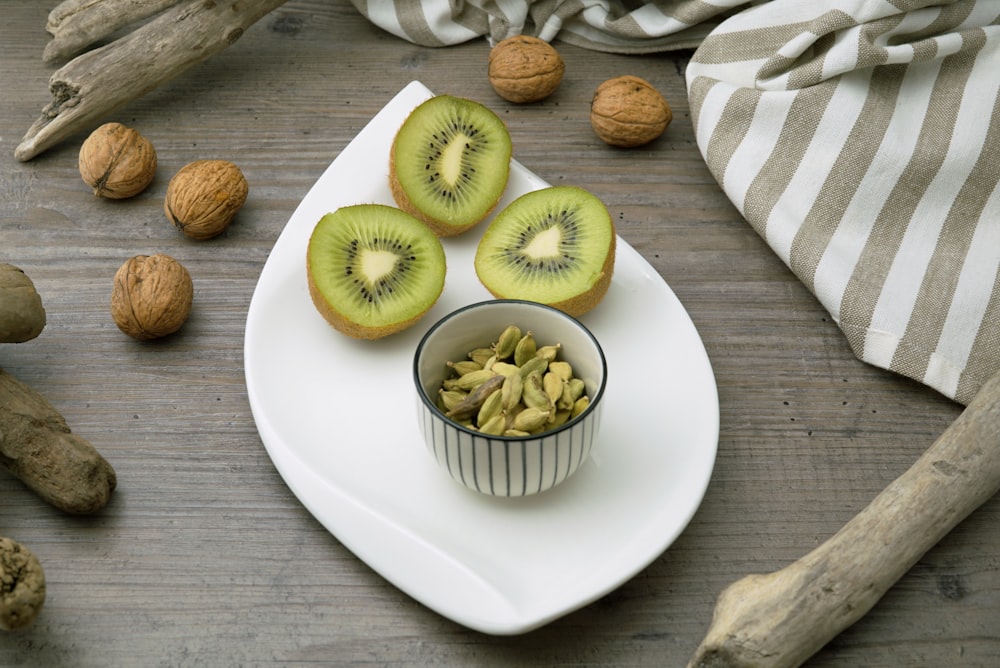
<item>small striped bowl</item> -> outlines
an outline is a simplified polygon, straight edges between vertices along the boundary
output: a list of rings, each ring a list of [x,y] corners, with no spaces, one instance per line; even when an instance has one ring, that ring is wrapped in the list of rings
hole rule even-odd
[[[599,343],[590,331],[576,319],[556,309],[533,302],[516,300],[492,300],[469,305],[447,315],[429,329],[416,349],[413,371],[418,397],[418,420],[426,445],[439,464],[452,478],[468,488],[487,495],[507,497],[527,496],[548,490],[568,479],[590,455],[598,430],[607,375],[607,364]],[[584,380],[590,403],[589,408],[576,418],[553,430],[525,437],[487,436],[462,426],[444,416],[435,403],[438,390],[449,371],[445,362],[464,358],[468,351],[489,344],[509,324],[515,324],[524,331],[531,331],[539,345],[561,343],[561,358],[571,363],[576,376]]]

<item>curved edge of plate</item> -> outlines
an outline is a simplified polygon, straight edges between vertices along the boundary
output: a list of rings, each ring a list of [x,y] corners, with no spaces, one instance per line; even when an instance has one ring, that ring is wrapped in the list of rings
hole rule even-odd
[[[250,365],[244,365],[251,410],[260,436],[269,456],[285,483],[304,506],[334,537],[383,578],[411,597],[442,616],[475,630],[492,635],[516,635],[538,628],[597,600],[620,586],[655,561],[687,528],[701,504],[710,482],[717,454],[720,419],[717,386],[709,357],[695,325],[672,289],[663,281],[666,288],[693,330],[700,346],[698,363],[703,366],[705,383],[700,389],[711,402],[712,425],[706,425],[705,442],[698,445],[711,449],[702,453],[708,464],[690,499],[689,510],[681,523],[673,523],[670,533],[657,535],[657,548],[627,571],[592,575],[601,585],[588,589],[587,595],[548,606],[534,606],[529,610],[523,609],[496,587],[460,561],[392,519],[384,516],[330,484],[305,466],[284,444],[269,421],[252,388],[258,382]],[[398,113],[408,104],[410,109],[432,92],[415,80],[401,90],[359,134],[372,127],[379,116]],[[248,309],[244,346],[244,360],[250,359],[254,346],[252,322],[261,315],[257,293],[272,260],[268,257]],[[399,561],[385,556],[406,553],[423,575],[420,580],[396,577],[394,565]],[[628,249],[649,275],[662,279],[648,261],[626,243],[620,243],[620,248]],[[289,230],[284,229],[276,242],[276,249]],[[340,154],[348,153],[357,140],[357,136]],[[353,540],[358,535],[365,535],[364,541]]]

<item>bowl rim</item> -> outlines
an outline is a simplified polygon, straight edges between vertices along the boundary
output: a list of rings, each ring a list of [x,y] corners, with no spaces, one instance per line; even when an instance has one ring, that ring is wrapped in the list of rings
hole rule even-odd
[[[525,442],[554,436],[573,427],[584,420],[596,410],[607,386],[608,372],[607,360],[600,342],[587,326],[582,323],[578,318],[552,306],[535,301],[519,299],[499,298],[474,302],[455,309],[440,318],[424,333],[415,349],[412,366],[413,380],[422,403],[451,427],[474,437],[510,442]],[[421,354],[428,339],[451,319],[466,311],[496,304],[519,304],[550,311],[564,318],[577,327],[591,340],[598,355],[602,374],[602,381],[597,388],[588,406],[581,414],[557,427],[541,432],[524,436],[491,435],[463,426],[445,415],[426,393],[420,378],[419,365]]]

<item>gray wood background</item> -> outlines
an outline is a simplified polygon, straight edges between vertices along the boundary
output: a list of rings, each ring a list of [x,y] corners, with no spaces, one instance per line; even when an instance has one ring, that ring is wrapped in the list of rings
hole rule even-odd
[[[34,342],[0,346],[0,365],[41,392],[114,464],[121,482],[109,507],[94,517],[68,517],[45,505],[5,472],[0,473],[0,532],[32,548],[45,566],[49,590],[44,613],[30,629],[0,636],[0,664],[33,666],[160,665],[540,665],[683,666],[704,634],[719,590],[747,573],[777,570],[825,540],[916,459],[961,411],[926,387],[859,363],[827,314],[739,216],[706,169],[695,144],[684,86],[685,53],[619,57],[559,45],[568,67],[557,95],[536,106],[516,107],[496,98],[485,76],[486,40],[438,50],[417,47],[371,26],[344,0],[293,1],[253,26],[234,46],[109,117],[134,127],[154,141],[161,166],[152,187],[132,201],[96,200],[77,174],[80,135],[26,164],[13,159],[14,148],[48,100],[49,66],[42,64],[46,15],[56,2],[5,2],[0,36],[0,259],[24,268],[42,294],[50,319]],[[245,317],[257,277],[286,220],[325,167],[391,96],[414,78],[436,91],[477,98],[496,108],[510,126],[517,159],[548,181],[588,187],[607,203],[624,238],[651,262],[689,310],[712,360],[720,392],[721,433],[716,467],[703,505],[679,540],[644,571],[609,595],[536,631],[513,637],[484,636],[438,616],[387,583],[320,526],[287,489],[261,445],[248,405],[241,358]],[[868,615],[813,657],[808,666],[988,666],[1000,664],[1000,499],[993,498],[928,553]],[[181,259],[195,276],[195,310],[181,334],[159,342],[136,343],[119,332],[109,316],[111,277],[126,257],[162,251]],[[228,158],[243,168],[251,195],[227,234],[209,243],[186,240],[166,221],[161,208],[169,175],[193,159]],[[600,81],[626,72],[650,79],[672,104],[676,118],[662,139],[639,150],[612,150],[594,137],[587,118],[590,96]]]

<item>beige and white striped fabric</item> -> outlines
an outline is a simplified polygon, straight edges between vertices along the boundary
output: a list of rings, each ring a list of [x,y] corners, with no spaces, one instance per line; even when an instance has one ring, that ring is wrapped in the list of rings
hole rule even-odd
[[[705,160],[726,193],[748,221],[832,314],[860,359],[920,381],[965,404],[1000,366],[1000,167],[1000,2],[789,2],[778,0],[730,18],[702,42],[686,72],[696,134]]]
[[[622,53],[644,53],[695,47],[729,13],[752,4],[744,0],[657,0],[646,3],[636,0],[350,0],[360,12],[379,27],[402,38],[424,46],[447,46],[486,36],[491,44],[516,34],[531,34],[550,41],[557,37],[562,41],[593,50]]]
[[[1000,0],[773,0],[764,3],[717,0],[351,0],[362,13],[385,30],[421,45],[444,46],[483,37],[495,42],[513,34],[528,33],[596,50],[630,53],[697,47],[687,69],[688,94],[698,143],[708,167],[742,215],[831,313],[860,359],[917,380],[964,404],[1000,365]]]

